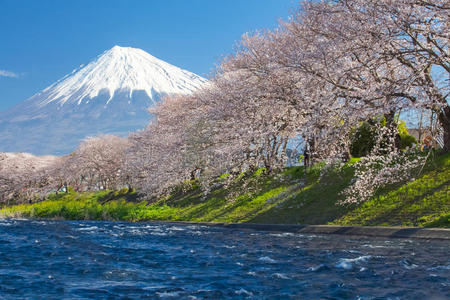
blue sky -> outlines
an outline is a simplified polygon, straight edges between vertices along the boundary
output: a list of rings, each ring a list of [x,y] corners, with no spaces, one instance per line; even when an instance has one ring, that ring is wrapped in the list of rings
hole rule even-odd
[[[295,0],[129,0],[38,0],[0,0],[0,112],[11,107],[51,84],[80,65],[88,62],[104,51],[115,45],[141,48],[153,55],[170,63],[203,76],[207,76],[222,56],[228,54],[244,32],[275,27],[279,18],[287,19],[290,11],[296,4]]]

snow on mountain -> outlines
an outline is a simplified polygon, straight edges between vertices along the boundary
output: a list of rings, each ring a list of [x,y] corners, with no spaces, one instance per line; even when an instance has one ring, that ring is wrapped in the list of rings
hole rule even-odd
[[[141,90],[146,92],[149,97],[153,100],[153,94],[187,94],[192,92],[204,83],[204,79],[190,72],[181,69],[156,58],[144,51],[136,48],[114,46],[113,48],[105,52],[95,60],[79,70],[74,70],[73,73],[45,89],[38,95],[41,100],[40,105],[43,106],[51,102],[56,102],[61,105],[70,102],[80,104],[83,102],[98,96],[102,93],[108,93],[110,96],[106,104],[111,100],[117,90],[124,90],[129,92],[130,99],[133,91]]]
[[[206,84],[207,80],[195,74],[172,65],[154,57],[141,49],[115,46],[85,66],[81,66],[55,83],[9,110],[0,114],[0,151],[11,152],[29,152],[35,154],[67,154],[74,150],[84,137],[102,134],[113,134],[125,136],[130,132],[143,128],[148,123],[150,116],[146,109],[152,106],[164,96],[175,94],[189,94]]]

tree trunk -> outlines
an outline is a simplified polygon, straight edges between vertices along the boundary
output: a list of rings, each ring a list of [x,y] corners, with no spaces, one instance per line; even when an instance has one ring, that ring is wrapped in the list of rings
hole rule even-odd
[[[397,113],[393,110],[392,110],[388,113],[384,114],[384,116],[386,120],[386,126],[390,127],[391,126],[395,123],[395,113]]]
[[[396,111],[391,110],[388,114],[383,115],[386,119],[386,126],[393,129],[394,139],[394,149],[396,149],[398,151],[400,150],[401,140],[401,138],[398,132],[398,125],[396,120],[395,119]]]
[[[196,168],[190,172],[190,180],[195,181],[199,176],[202,171],[202,168]]]
[[[322,157],[319,154],[317,148],[317,139],[315,136],[311,136],[313,137],[309,140],[309,154],[310,166],[311,166],[316,163],[319,162]]]
[[[350,161],[351,157],[350,149],[349,146],[346,146],[345,149],[342,154],[342,159],[345,163],[346,162]]]
[[[438,115],[438,119],[440,123],[443,128],[443,150],[445,153],[450,152],[450,106],[448,105],[441,109],[441,110]]]

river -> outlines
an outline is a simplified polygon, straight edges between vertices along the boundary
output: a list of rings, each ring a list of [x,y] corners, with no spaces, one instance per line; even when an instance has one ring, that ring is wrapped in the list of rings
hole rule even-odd
[[[362,299],[450,299],[450,272],[449,241],[368,238],[333,235],[308,235],[165,223],[142,223],[75,221],[0,220],[0,299],[121,299]]]

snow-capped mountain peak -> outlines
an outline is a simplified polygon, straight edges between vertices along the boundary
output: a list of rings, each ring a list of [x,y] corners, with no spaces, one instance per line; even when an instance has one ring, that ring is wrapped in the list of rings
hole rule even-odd
[[[0,113],[0,152],[29,152],[35,154],[67,154],[74,150],[85,137],[106,134],[125,136],[130,132],[145,128],[151,117],[147,110],[163,97],[172,94],[189,94],[207,84],[207,80],[195,74],[172,65],[157,58],[140,49],[115,46],[97,57],[86,65],[82,65],[50,86],[9,110]]]
[[[108,94],[109,98],[105,104],[112,100],[117,91],[127,92],[131,99],[133,91],[145,91],[149,98],[153,100],[153,94],[188,94],[199,88],[206,80],[199,76],[165,62],[140,49],[128,47],[115,46],[100,55],[86,66],[82,66],[52,85],[45,89],[38,95],[40,99],[39,106],[43,106],[53,102],[63,105],[67,102],[81,104],[102,94]]]

